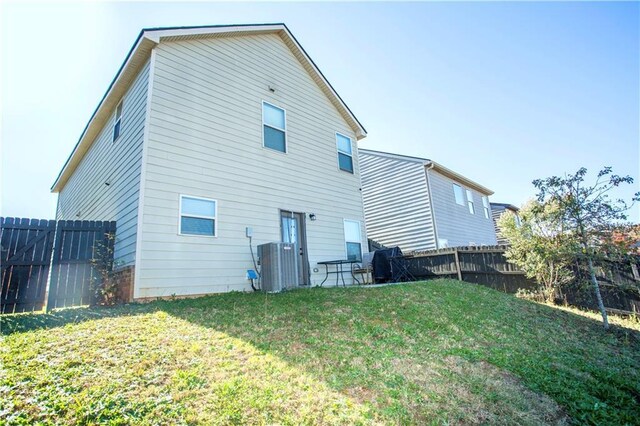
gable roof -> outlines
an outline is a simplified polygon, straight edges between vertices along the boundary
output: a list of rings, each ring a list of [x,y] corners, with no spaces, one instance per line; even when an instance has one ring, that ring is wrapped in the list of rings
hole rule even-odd
[[[431,169],[447,177],[479,192],[485,195],[494,195],[493,191],[470,179],[446,167],[441,164],[429,159],[390,153],[360,148],[357,152],[372,155],[390,158],[398,160],[419,163],[425,166],[426,168]]]
[[[508,203],[501,203],[491,202],[490,204],[492,208],[496,207],[497,208],[501,208],[511,210],[515,212],[518,212],[520,209],[518,207]]]
[[[51,188],[51,192],[60,192],[110,117],[114,109],[150,56],[152,49],[162,41],[167,41],[263,34],[278,34],[285,43],[336,108],[355,133],[358,140],[366,137],[367,133],[365,129],[284,23],[272,23],[270,24],[245,24],[148,28],[142,29],[115,76],[84,129],[70,156],[69,156]]]

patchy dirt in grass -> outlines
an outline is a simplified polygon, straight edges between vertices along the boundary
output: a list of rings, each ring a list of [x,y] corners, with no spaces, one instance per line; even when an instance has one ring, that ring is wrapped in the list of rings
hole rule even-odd
[[[374,403],[379,396],[379,393],[369,388],[365,387],[354,387],[343,390],[347,397],[356,402],[361,404],[366,403]]]
[[[450,424],[501,424],[512,423],[516,418],[518,424],[527,425],[568,425],[569,419],[563,409],[552,399],[546,395],[534,392],[528,388],[514,375],[483,361],[471,362],[456,356],[449,356],[440,361],[426,361],[416,365],[415,360],[393,359],[392,365],[395,372],[402,375],[408,380],[415,383],[424,397],[423,403],[406,402],[417,422],[435,420],[424,418],[426,413],[446,413],[446,422]]]

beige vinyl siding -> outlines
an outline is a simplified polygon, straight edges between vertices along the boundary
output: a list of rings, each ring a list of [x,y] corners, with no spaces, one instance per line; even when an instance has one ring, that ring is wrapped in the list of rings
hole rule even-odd
[[[360,151],[359,156],[361,166],[362,188],[368,237],[386,246],[392,247],[399,246],[403,252],[436,248],[433,223],[424,166],[422,161],[405,160],[367,153]]]
[[[496,245],[496,235],[492,218],[486,218],[483,211],[482,194],[433,170],[427,170],[431,190],[432,204],[435,214],[436,229],[439,240],[446,239],[449,247],[464,246],[471,244],[482,245]],[[455,202],[453,183],[462,186],[465,199],[464,205],[460,205]],[[476,214],[470,214],[467,202],[467,190],[471,190]]]
[[[148,86],[149,62],[147,62],[124,96],[122,123],[119,139],[112,143],[115,114],[112,115],[59,194],[56,218],[67,220],[116,220],[117,226],[114,256],[117,266],[133,265],[135,258],[138,199],[139,194],[142,146]]]
[[[260,35],[168,42],[162,42],[156,47],[144,190],[140,262],[136,267],[135,298],[175,295],[189,295],[236,290],[250,290],[250,283],[245,277],[246,269],[253,269],[245,227],[253,227],[253,245],[281,240],[280,210],[306,213],[308,251],[311,270],[319,268],[319,273],[312,272],[311,284],[318,284],[324,276],[324,267],[317,265],[317,261],[346,258],[343,219],[364,221],[358,165],[354,154],[355,175],[338,169],[335,133],[339,132],[352,138],[356,154],[355,134],[336,109],[304,69],[277,34]],[[180,194],[215,199],[217,204],[217,237],[178,236],[179,198]],[[262,100],[286,110],[287,154],[262,147]],[[309,221],[308,213],[316,213],[317,221]],[[362,241],[365,248],[366,236],[362,225]]]

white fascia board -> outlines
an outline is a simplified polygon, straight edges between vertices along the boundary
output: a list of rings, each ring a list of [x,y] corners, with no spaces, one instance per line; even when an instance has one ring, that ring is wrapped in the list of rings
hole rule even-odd
[[[168,29],[149,30],[145,31],[145,36],[158,43],[164,39],[170,39],[174,37],[207,36],[217,34],[224,34],[240,32],[243,33],[249,33],[253,32],[260,33],[277,33],[285,37],[291,43],[313,72],[320,80],[327,90],[335,100],[342,108],[353,124],[355,135],[358,140],[362,139],[368,135],[355,116],[331,85],[303,48],[284,24],[273,24],[273,25],[237,26],[209,27],[196,28]]]
[[[355,116],[331,85],[304,49],[286,27],[282,27],[283,31],[287,37],[296,47],[304,57],[308,63],[330,92],[344,109],[347,114],[356,125],[355,133],[358,140],[365,138],[367,135],[366,131],[359,122]]]
[[[117,75],[97,107],[82,133],[71,154],[68,158],[51,188],[51,192],[56,193],[60,192],[77,165],[93,143],[99,132],[111,115],[106,113],[105,108],[113,101],[114,93],[124,90],[123,85],[124,76],[133,67],[132,63],[137,60],[146,59],[142,57],[151,51],[152,47],[147,51],[143,51],[142,46],[146,46],[151,41],[154,47],[158,43],[153,39],[142,34],[122,66]]]
[[[433,161],[431,161],[424,166],[431,169],[460,183],[467,187],[475,190],[487,196],[493,195],[495,192],[466,177]]]
[[[163,38],[188,36],[207,35],[240,32],[275,32],[287,29],[282,25],[276,24],[274,25],[237,26],[210,27],[173,29],[145,30],[144,35],[151,40],[158,42]]]

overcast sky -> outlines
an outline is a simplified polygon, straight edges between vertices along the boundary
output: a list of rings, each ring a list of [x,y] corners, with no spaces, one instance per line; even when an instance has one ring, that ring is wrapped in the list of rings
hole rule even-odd
[[[0,213],[4,216],[54,218],[56,197],[48,190],[142,27],[243,23],[285,22],[369,132],[360,147],[430,158],[496,191],[491,200],[519,205],[534,194],[532,179],[588,168],[594,175],[601,166],[611,165],[618,174],[631,174],[637,182],[619,195],[627,197],[638,188],[640,161],[640,12],[639,3],[549,3],[277,3],[36,3],[3,1],[1,5],[1,181]],[[638,207],[634,209],[632,220],[639,221]]]

